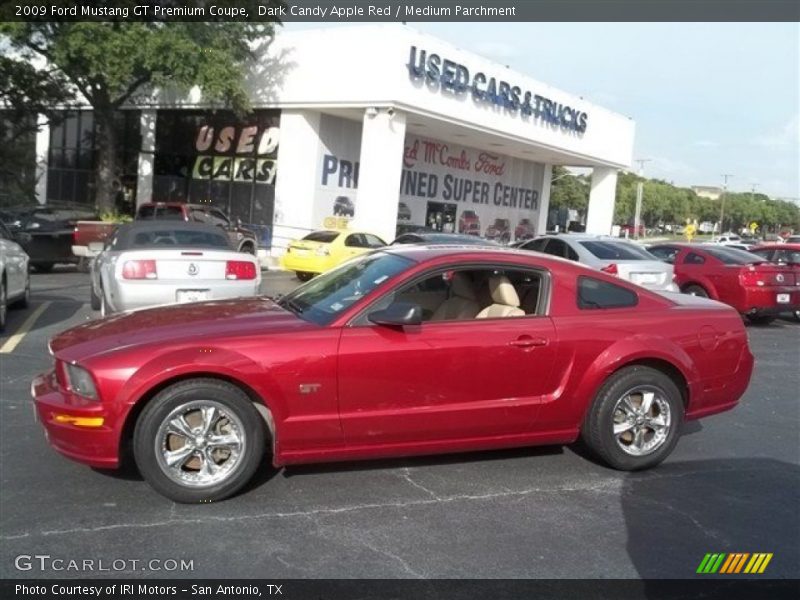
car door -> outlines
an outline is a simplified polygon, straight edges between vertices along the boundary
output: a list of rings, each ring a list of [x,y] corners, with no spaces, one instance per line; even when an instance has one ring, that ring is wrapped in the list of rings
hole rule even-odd
[[[554,386],[553,367],[557,340],[554,326],[549,316],[538,314],[515,317],[424,322],[419,326],[401,328],[372,324],[367,317],[368,312],[388,305],[405,291],[402,287],[388,294],[344,328],[340,339],[338,373],[340,415],[346,443],[353,446],[438,442],[521,436],[534,430],[539,408]],[[532,276],[540,278],[539,294],[546,294],[550,285],[545,272],[531,272]],[[425,274],[430,277],[441,276],[441,271]],[[418,285],[418,278],[408,286]]]
[[[19,296],[24,293],[27,280],[28,260],[28,256],[15,240],[4,224],[0,223],[0,252],[2,252],[2,264],[5,270],[7,287],[6,291],[8,298],[14,298]]]

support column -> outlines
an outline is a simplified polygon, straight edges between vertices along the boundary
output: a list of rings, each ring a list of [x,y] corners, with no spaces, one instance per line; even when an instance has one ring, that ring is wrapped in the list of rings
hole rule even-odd
[[[45,115],[39,114],[37,117],[37,124],[38,128],[35,140],[35,196],[39,204],[45,204],[47,200],[48,168],[48,161],[50,138],[50,127],[49,122]]]
[[[156,110],[142,110],[140,117],[141,148],[139,153],[138,162],[138,177],[137,182],[136,205],[137,209],[141,204],[153,201],[153,183],[156,128]]]
[[[387,242],[391,242],[395,236],[406,127],[406,115],[402,111],[370,108],[365,111],[363,122],[357,201],[353,225],[374,232]]]
[[[322,223],[313,221],[314,201],[317,191],[317,164],[320,142],[319,135],[321,115],[318,111],[282,109],[280,120],[280,141],[278,149],[274,207],[272,246],[270,255],[274,257],[283,255],[290,240],[302,237],[312,230],[322,228]]]
[[[539,209],[535,235],[542,235],[546,233],[549,209],[553,166],[550,164],[545,164],[539,204]]]
[[[614,216],[617,170],[609,167],[595,167],[592,172],[588,211],[586,223],[586,233],[598,235],[610,235]]]

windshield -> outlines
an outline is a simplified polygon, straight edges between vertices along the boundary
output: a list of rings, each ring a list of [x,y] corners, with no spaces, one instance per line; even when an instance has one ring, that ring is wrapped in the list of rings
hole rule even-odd
[[[183,211],[182,207],[176,206],[166,206],[144,205],[139,208],[137,219],[172,219],[183,220]]]
[[[596,257],[603,260],[658,260],[656,257],[647,251],[632,244],[627,244],[623,242],[595,241],[583,241],[579,243]]]
[[[149,247],[191,247],[214,248],[227,250],[231,247],[227,237],[212,231],[207,231],[192,229],[158,229],[154,230],[136,232],[130,243],[130,248]]]
[[[746,251],[734,248],[722,246],[717,247],[705,246],[702,249],[725,264],[733,265],[736,264],[749,264],[753,263],[764,262],[765,258]]]
[[[302,238],[302,240],[309,241],[324,243],[330,243],[334,241],[340,234],[340,232],[334,231],[316,231],[309,234]]]
[[[320,325],[326,325],[333,321],[339,314],[370,293],[380,285],[408,268],[414,262],[406,258],[393,254],[377,251],[359,257],[343,264],[338,267],[315,278],[280,299],[278,303],[283,307],[308,320]]]

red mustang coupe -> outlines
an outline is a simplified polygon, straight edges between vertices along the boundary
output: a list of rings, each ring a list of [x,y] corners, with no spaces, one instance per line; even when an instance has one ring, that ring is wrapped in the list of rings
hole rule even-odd
[[[649,252],[674,265],[675,280],[682,291],[693,295],[712,298],[733,306],[740,314],[745,315],[752,323],[765,324],[771,322],[780,313],[800,310],[800,282],[791,266],[770,263],[763,257],[746,251],[720,245],[706,244],[658,244],[648,248]]]
[[[683,422],[734,408],[749,384],[753,363],[743,322],[730,306],[678,293],[668,297],[566,260],[523,251],[461,246],[399,246],[379,250],[352,260],[275,300],[265,297],[164,307],[117,315],[70,329],[51,340],[55,369],[34,379],[32,388],[37,414],[53,447],[68,457],[97,467],[116,468],[131,454],[144,478],[160,493],[180,503],[220,500],[239,490],[250,478],[269,447],[274,465],[424,454],[574,442],[580,437],[611,467],[627,470],[650,468],[665,459],[676,445]]]

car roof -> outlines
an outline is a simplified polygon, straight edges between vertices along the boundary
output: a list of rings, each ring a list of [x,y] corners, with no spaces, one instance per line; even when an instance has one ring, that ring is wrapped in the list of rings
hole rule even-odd
[[[529,259],[535,255],[537,262],[545,265],[558,265],[578,268],[596,273],[597,271],[585,265],[567,259],[546,254],[497,245],[472,245],[450,244],[433,245],[417,244],[402,244],[388,246],[376,250],[406,257],[416,262],[426,262],[446,257],[464,255],[482,255],[489,259],[501,261],[510,258],[525,258]]]
[[[115,232],[118,237],[117,250],[126,250],[131,246],[131,242],[136,234],[145,231],[151,232],[160,231],[171,231],[176,229],[203,232],[227,238],[224,233],[219,227],[203,223],[192,222],[188,222],[180,220],[146,220],[142,221],[135,221],[118,226]]]
[[[396,239],[405,236],[413,236],[433,242],[448,244],[448,242],[455,245],[479,245],[483,244],[491,246],[497,244],[488,240],[464,234],[449,233],[434,231],[410,231],[398,235]],[[465,244],[459,244],[462,240]]]
[[[601,235],[595,235],[583,233],[552,233],[539,236],[536,238],[548,238],[561,239],[565,241],[574,241],[578,242],[583,241],[592,241],[615,242],[632,243],[632,241],[621,238],[616,238],[611,236]]]

